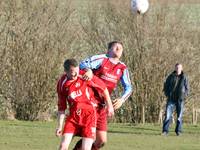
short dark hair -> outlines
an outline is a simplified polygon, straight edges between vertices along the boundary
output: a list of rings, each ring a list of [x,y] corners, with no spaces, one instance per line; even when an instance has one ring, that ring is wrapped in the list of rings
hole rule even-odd
[[[108,45],[108,50],[111,49],[114,44],[118,43],[122,45],[123,46],[122,42],[118,41],[111,41],[113,42],[109,42]]]
[[[70,71],[69,70],[71,66],[76,67],[78,66],[78,62],[74,59],[73,58],[71,59],[66,59],[63,65],[63,66],[66,71]]]
[[[176,67],[179,65],[181,65],[181,63],[176,63],[175,66]]]

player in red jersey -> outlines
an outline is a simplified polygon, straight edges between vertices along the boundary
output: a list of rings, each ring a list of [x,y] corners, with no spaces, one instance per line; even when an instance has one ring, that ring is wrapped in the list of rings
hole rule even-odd
[[[72,139],[73,135],[78,134],[83,137],[82,150],[90,150],[95,137],[96,129],[96,111],[97,101],[94,96],[94,91],[92,90],[98,91],[99,95],[103,96],[106,101],[107,105],[107,112],[109,116],[114,116],[114,111],[108,91],[104,83],[94,75],[90,80],[83,80],[81,71],[79,71],[79,67],[77,61],[74,59],[67,59],[64,63],[64,67],[66,74],[63,75],[58,82],[57,86],[58,100],[58,127],[56,130],[56,136],[62,136],[62,140],[60,146],[60,150],[67,150]],[[65,121],[64,120],[65,116],[65,111],[67,108],[67,101],[69,105],[69,110],[70,114],[67,116]],[[65,122],[64,128],[63,127],[64,122]]]
[[[87,70],[83,77],[87,80],[91,78],[92,78],[93,74],[97,76],[102,79],[102,80],[106,85],[108,89],[110,94],[111,94],[114,89],[116,88],[118,81],[120,81],[123,87],[124,91],[121,97],[114,100],[113,103],[114,109],[116,109],[120,108],[122,104],[126,101],[131,94],[132,92],[132,87],[130,79],[128,70],[125,64],[122,62],[120,60],[123,50],[123,46],[121,42],[117,41],[113,41],[108,44],[108,50],[107,54],[97,55],[91,57],[84,60],[80,63],[80,68],[83,69]],[[103,102],[101,102],[97,110],[97,123],[96,140],[93,146],[93,150],[96,150],[102,147],[107,140],[107,117]],[[81,141],[79,141],[75,147],[74,150],[79,149]]]

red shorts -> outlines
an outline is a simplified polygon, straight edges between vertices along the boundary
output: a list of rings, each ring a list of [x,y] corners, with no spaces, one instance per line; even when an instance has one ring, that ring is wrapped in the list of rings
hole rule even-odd
[[[93,138],[94,140],[96,133],[96,110],[94,109],[78,109],[71,111],[69,116],[66,119],[63,131],[63,134],[68,133],[73,133],[75,135],[80,135],[82,137]]]
[[[97,108],[97,125],[96,129],[100,131],[107,131],[107,111],[105,107],[99,107],[101,108]]]

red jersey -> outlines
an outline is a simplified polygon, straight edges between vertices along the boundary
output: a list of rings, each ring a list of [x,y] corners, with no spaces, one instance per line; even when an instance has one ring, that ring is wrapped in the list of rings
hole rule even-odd
[[[58,110],[61,111],[65,111],[65,110],[67,107],[66,103],[68,101],[70,108],[70,110],[77,107],[81,108],[92,107],[96,106],[97,102],[94,96],[93,87],[100,95],[106,88],[106,87],[104,83],[99,79],[95,76],[90,80],[88,81],[86,81],[82,79],[82,75],[80,74],[76,80],[68,80],[66,76],[66,74],[64,74],[60,79],[58,82],[57,86],[58,100]]]
[[[100,78],[101,78],[104,83],[105,83],[108,90],[110,94],[118,84],[118,81],[120,81],[123,87],[124,91],[122,95],[123,102],[131,95],[132,91],[132,87],[127,66],[124,63],[120,62],[116,63],[118,64],[113,63],[107,54],[102,54],[100,55],[95,55],[84,60],[80,63],[80,67],[81,69],[85,69],[87,68],[92,69],[94,74]],[[104,131],[108,130],[107,129],[107,116],[105,107],[101,107],[104,106],[105,106],[102,98],[98,96],[98,93],[95,93],[96,99],[100,99],[98,100],[101,101],[99,109],[97,109],[97,130]]]
[[[114,89],[115,88],[116,88],[118,82],[122,76],[124,71],[126,68],[126,67],[123,63],[119,63],[115,64],[111,62],[109,58],[104,58],[102,63],[99,69],[94,71],[94,74],[102,79],[102,80],[106,85],[107,88],[110,94],[111,94]]]

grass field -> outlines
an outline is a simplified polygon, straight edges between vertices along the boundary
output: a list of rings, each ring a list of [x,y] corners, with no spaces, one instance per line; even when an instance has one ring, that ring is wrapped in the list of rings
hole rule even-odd
[[[200,126],[184,125],[184,132],[181,136],[177,137],[174,132],[170,132],[168,136],[164,137],[160,135],[161,130],[161,126],[157,125],[139,125],[117,124],[109,124],[108,144],[101,150],[173,150],[199,150],[200,146]],[[56,124],[55,122],[33,122],[11,121],[0,121],[0,150],[14,150],[12,149],[19,150],[56,150],[59,145],[60,139],[55,137],[54,133],[54,129]],[[78,138],[74,138],[71,146],[73,146],[74,142],[78,140]],[[173,131],[175,127],[171,126],[171,131]]]

